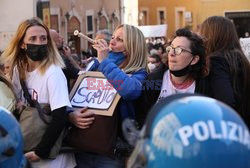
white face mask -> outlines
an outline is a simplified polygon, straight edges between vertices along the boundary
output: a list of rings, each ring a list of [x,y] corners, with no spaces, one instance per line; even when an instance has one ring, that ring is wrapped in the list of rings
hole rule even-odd
[[[156,67],[156,65],[150,62],[148,64],[149,71],[152,72]]]

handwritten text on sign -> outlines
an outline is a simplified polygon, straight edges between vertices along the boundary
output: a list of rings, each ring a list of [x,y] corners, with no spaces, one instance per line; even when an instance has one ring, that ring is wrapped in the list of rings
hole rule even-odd
[[[250,59],[250,38],[240,38],[240,42],[242,49],[244,53],[248,59],[249,61]]]
[[[117,92],[108,81],[107,79],[99,78],[92,78],[88,77],[90,78],[85,78],[83,79],[71,101],[72,106],[79,107],[86,107],[98,109],[108,109],[113,101]],[[93,89],[93,85],[94,86],[103,86],[101,87],[94,87],[96,89]]]

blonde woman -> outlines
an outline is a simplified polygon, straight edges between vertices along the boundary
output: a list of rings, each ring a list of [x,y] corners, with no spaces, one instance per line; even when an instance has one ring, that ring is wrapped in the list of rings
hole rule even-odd
[[[19,102],[27,103],[23,95],[23,91],[21,86],[20,81],[24,81],[33,100],[35,100],[39,103],[45,103],[50,105],[52,119],[40,142],[33,151],[28,151],[25,155],[32,164],[33,167],[53,167],[53,161],[43,160],[48,158],[50,151],[66,124],[67,118],[66,107],[71,106],[68,95],[66,79],[62,71],[64,65],[63,61],[50,37],[49,31],[45,24],[39,18],[33,18],[24,21],[20,24],[16,33],[11,42],[3,54],[3,56],[10,64],[10,76],[12,80],[15,91],[19,99]],[[69,160],[65,166],[66,167],[74,167],[74,165],[70,165]]]
[[[141,95],[141,91],[143,82],[146,78],[147,74],[146,68],[147,64],[146,55],[146,46],[144,37],[141,31],[137,28],[133,26],[129,25],[120,25],[115,30],[109,44],[105,40],[101,39],[97,40],[93,46],[97,51],[98,58],[91,70],[98,70],[103,73],[108,80],[113,82],[111,83],[121,97],[121,99],[116,108],[115,114],[118,114],[119,121],[118,122],[120,125],[125,119],[130,118],[135,119],[136,114],[134,109],[135,105],[135,100]],[[119,168],[125,166],[125,155],[126,151],[119,151],[119,148],[115,145],[118,143],[117,139],[121,138],[122,132],[118,126],[118,130],[114,130],[113,134],[117,135],[114,145],[113,153],[100,154],[95,151],[87,151],[92,153],[83,152],[76,154],[77,168],[86,167]],[[79,128],[86,128],[79,118],[81,117],[74,112],[70,114],[72,122]]]

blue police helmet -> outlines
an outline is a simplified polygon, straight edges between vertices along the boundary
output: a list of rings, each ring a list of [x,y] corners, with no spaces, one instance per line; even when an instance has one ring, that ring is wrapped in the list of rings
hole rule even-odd
[[[231,108],[223,103],[211,98],[198,95],[184,94],[180,94],[167,97],[154,106],[149,113],[146,123],[141,132],[141,138],[138,142],[128,162],[129,167],[139,167],[160,168],[164,167],[175,168],[237,168],[235,167],[244,168],[250,167],[250,140],[249,131],[246,125],[238,114]]]
[[[22,168],[26,166],[27,162],[23,154],[23,141],[21,131],[18,123],[12,114],[7,110],[1,107],[0,108],[0,167],[3,168]]]

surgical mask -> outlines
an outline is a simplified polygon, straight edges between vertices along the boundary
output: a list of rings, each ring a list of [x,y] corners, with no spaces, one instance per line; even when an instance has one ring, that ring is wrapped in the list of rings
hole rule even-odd
[[[156,65],[150,62],[148,64],[149,71],[152,72],[156,67]]]
[[[125,54],[124,56],[123,52],[114,52],[110,51],[108,54],[108,59],[112,60],[112,62],[113,62],[117,65],[119,66],[125,59]]]
[[[26,53],[29,58],[33,61],[42,61],[47,55],[48,51],[47,44],[40,45],[34,44],[26,44],[27,46]]]
[[[186,75],[192,72],[193,68],[191,64],[192,60],[193,62],[194,56],[193,58],[187,66],[182,69],[174,71],[175,70],[170,70],[169,68],[170,73],[174,75],[176,77],[181,77]]]

